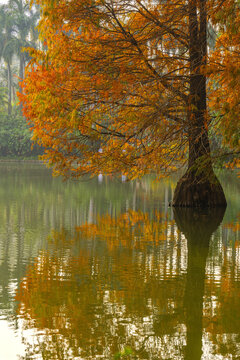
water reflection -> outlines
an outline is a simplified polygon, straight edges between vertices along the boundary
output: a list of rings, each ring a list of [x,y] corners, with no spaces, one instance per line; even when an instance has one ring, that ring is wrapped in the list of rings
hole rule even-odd
[[[225,212],[225,208],[210,209],[206,209],[201,210],[187,209],[174,209],[174,217],[179,230],[184,234],[187,239],[188,245],[188,266],[186,283],[184,304],[186,315],[185,322],[186,320],[187,333],[186,360],[200,360],[202,355],[202,340],[203,326],[202,322],[203,312],[203,302],[206,264],[211,236],[221,223]]]
[[[92,224],[87,223],[78,227],[75,236],[64,230],[52,233],[49,239],[49,249],[40,254],[29,268],[22,282],[17,297],[19,304],[19,313],[24,320],[24,327],[32,330],[33,340],[25,339],[28,351],[24,359],[98,359],[128,358],[137,359],[213,359],[218,354],[220,359],[229,355],[230,348],[224,350],[224,340],[220,335],[225,334],[225,339],[232,335],[228,333],[228,314],[225,313],[226,323],[218,334],[212,324],[219,321],[214,313],[207,313],[215,298],[215,309],[221,312],[224,307],[221,297],[216,295],[219,290],[219,285],[215,280],[209,287],[209,279],[218,273],[219,262],[215,264],[209,274],[209,267],[215,255],[209,253],[214,242],[219,240],[218,234],[211,237],[221,222],[224,214],[223,209],[201,213],[185,210],[174,210],[175,223],[156,211],[152,214],[130,210],[114,218],[109,215],[99,216],[97,222]],[[234,338],[237,343],[231,354],[238,355],[239,329],[234,328]]]
[[[238,314],[240,306],[240,226],[235,214],[239,211],[239,181],[228,175],[225,187],[229,205],[222,225],[215,232],[220,216],[213,216],[217,223],[210,225],[210,215],[194,221],[196,229],[188,228],[193,222],[187,215],[176,215],[175,223],[172,210],[168,206],[175,185],[173,178],[161,183],[153,183],[149,177],[132,183],[102,177],[102,183],[95,179],[78,183],[62,183],[61,179],[53,179],[48,171],[38,165],[30,166],[0,164],[0,311],[1,359],[14,360],[24,352],[20,344],[24,343],[25,353],[20,359],[82,360],[99,359],[111,360],[115,358],[136,359],[183,359],[220,360],[240,358],[240,341],[239,337],[240,321]],[[12,338],[11,356],[3,354]],[[17,301],[13,298],[17,292]]]
[[[49,359],[59,359],[56,349],[61,348],[61,354],[70,359],[72,355],[67,356],[67,350],[70,346],[71,353],[86,359],[94,359],[99,356],[105,359],[111,359],[113,355],[118,353],[122,347],[131,346],[140,358],[144,358],[146,353],[145,344],[155,352],[153,322],[162,315],[166,315],[168,306],[165,302],[163,288],[164,284],[158,281],[164,277],[165,268],[159,268],[154,252],[159,244],[165,253],[156,255],[163,261],[167,254],[165,240],[161,235],[167,230],[168,222],[161,218],[161,214],[156,214],[156,220],[151,220],[148,215],[141,212],[130,211],[114,219],[108,216],[101,217],[96,225],[83,226],[79,228],[75,238],[68,239],[66,231],[53,234],[50,241],[51,251],[42,253],[30,267],[23,281],[18,297],[20,304],[19,312],[27,320],[25,325],[35,327],[44,331],[44,340],[41,344],[41,357],[45,356],[46,346],[49,352]],[[142,245],[143,235],[141,228],[148,232],[148,239]],[[37,354],[40,348],[32,345],[31,352]],[[169,246],[174,247],[173,238],[169,238]],[[73,244],[66,254],[66,244]],[[173,291],[173,285],[170,284],[169,290]],[[160,302],[162,310],[157,310]]]

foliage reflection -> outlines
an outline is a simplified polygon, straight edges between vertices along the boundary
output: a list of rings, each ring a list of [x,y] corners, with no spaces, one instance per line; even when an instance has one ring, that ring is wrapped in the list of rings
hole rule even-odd
[[[221,256],[225,251],[217,246],[222,240],[217,229],[222,220],[224,211],[218,210],[199,213],[186,210],[175,210],[175,222],[169,220],[158,212],[151,214],[130,210],[116,217],[106,216],[99,217],[96,223],[83,225],[77,228],[74,236],[65,230],[53,232],[49,238],[49,250],[42,251],[29,268],[21,283],[17,298],[19,305],[19,314],[23,318],[26,329],[32,329],[33,339],[25,337],[27,352],[24,359],[38,358],[43,359],[111,359],[115,358],[148,359],[189,359],[196,360],[212,358],[218,354],[226,357],[230,354],[238,356],[240,324],[229,306],[231,302],[235,312],[240,305],[239,288],[240,261],[236,259],[234,269],[231,264],[223,263]]]

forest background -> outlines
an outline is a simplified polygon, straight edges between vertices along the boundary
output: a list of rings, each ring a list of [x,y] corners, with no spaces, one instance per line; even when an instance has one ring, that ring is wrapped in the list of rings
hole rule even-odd
[[[22,110],[16,93],[22,91],[18,84],[24,76],[25,69],[30,59],[29,54],[22,49],[27,47],[40,48],[41,44],[38,38],[37,24],[39,20],[39,10],[35,7],[30,8],[28,2],[21,0],[12,0],[6,1],[2,0],[0,3],[0,157],[15,158],[36,157],[43,152],[38,145],[34,145],[31,139],[32,136],[26,121],[22,114]]]

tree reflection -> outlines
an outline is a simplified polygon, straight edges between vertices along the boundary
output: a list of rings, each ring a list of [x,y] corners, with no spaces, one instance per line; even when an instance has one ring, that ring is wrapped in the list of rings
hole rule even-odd
[[[183,232],[187,239],[188,243],[188,265],[187,276],[184,306],[185,304],[187,333],[186,360],[196,360],[201,359],[202,351],[202,332],[203,302],[206,262],[209,249],[210,238],[214,231],[216,231],[222,220],[225,212],[225,208],[207,209],[202,210],[188,209],[180,209],[174,208],[174,214],[175,220],[180,231]]]
[[[185,210],[175,210],[176,225],[159,213],[150,214],[130,210],[116,217],[106,216],[99,217],[95,224],[86,224],[79,227],[73,237],[65,231],[51,233],[49,240],[49,249],[41,253],[30,267],[22,281],[17,297],[19,304],[19,312],[27,329],[34,329],[35,340],[31,342],[29,337],[24,338],[28,349],[25,360],[34,356],[44,359],[95,359],[99,357],[110,360],[116,355],[125,354],[123,349],[131,349],[127,358],[138,359],[183,359],[200,360],[202,355],[202,339],[204,335],[214,345],[217,328],[209,324],[212,319],[205,309],[213,294],[216,298],[218,312],[225,308],[221,297],[216,297],[219,283],[210,283],[205,271],[215,254],[208,258],[210,238],[222,220],[224,211],[217,209],[201,213]],[[223,323],[221,333],[227,332],[227,328]],[[217,353],[222,354],[224,350],[215,348]],[[207,296],[204,301],[204,291]]]
[[[45,335],[41,345],[32,344],[31,352],[41,354],[42,358],[59,359],[59,345],[64,359],[71,359],[78,356],[85,359],[94,359],[98,356],[109,359],[126,347],[131,347],[138,359],[144,359],[152,354],[159,357],[160,352],[170,355],[172,351],[179,352],[179,345],[173,338],[171,348],[162,337],[167,334],[170,340],[178,324],[181,314],[174,309],[181,308],[184,288],[184,265],[180,261],[177,265],[174,260],[177,250],[181,258],[186,257],[186,249],[179,247],[178,241],[174,237],[175,225],[158,213],[150,214],[139,212],[129,211],[115,218],[109,216],[99,217],[97,224],[87,224],[79,227],[74,238],[69,238],[66,231],[52,233],[50,239],[48,252],[42,252],[29,268],[25,278],[23,278],[17,298],[19,302],[19,313],[25,320],[26,328],[36,328]],[[175,278],[183,285],[175,287]]]

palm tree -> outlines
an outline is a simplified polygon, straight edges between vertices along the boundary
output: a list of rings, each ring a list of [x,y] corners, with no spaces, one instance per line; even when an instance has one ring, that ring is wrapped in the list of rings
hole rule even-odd
[[[39,11],[35,8],[29,8],[29,4],[22,0],[9,0],[8,5],[12,16],[14,20],[14,42],[15,52],[19,59],[19,78],[23,80],[25,67],[26,63],[29,58],[27,52],[23,51],[24,48],[29,47],[35,47],[38,36],[38,32],[36,28],[37,23],[39,18]]]
[[[16,55],[19,61],[19,68],[18,75],[21,81],[24,76],[24,72],[26,64],[29,59],[29,54],[22,49],[29,47],[36,47],[38,36],[38,32],[36,27],[39,17],[39,10],[35,7],[30,9],[29,4],[24,0],[9,0],[7,4],[0,6],[0,60],[4,61],[6,65],[8,77],[7,83],[8,91],[8,115],[11,115],[12,111],[12,98],[13,88],[12,65],[14,55]],[[21,86],[19,90],[21,93]]]
[[[12,69],[11,71],[12,59],[15,51],[14,44],[14,20],[6,5],[2,5],[0,8],[0,59],[3,59],[6,64],[7,68],[8,80],[7,79],[8,89],[8,115],[10,115],[12,111]]]

